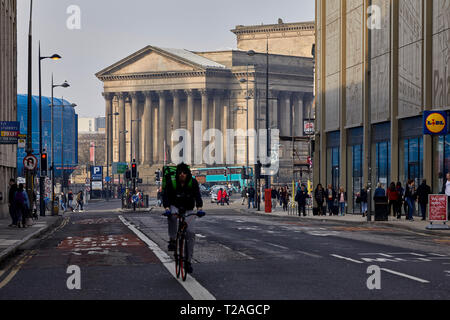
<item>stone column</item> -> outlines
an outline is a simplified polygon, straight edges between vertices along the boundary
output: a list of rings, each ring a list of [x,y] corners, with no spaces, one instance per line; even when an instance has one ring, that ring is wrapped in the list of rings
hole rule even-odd
[[[230,124],[230,114],[231,110],[230,101],[230,91],[224,91],[223,94],[223,104],[222,102],[223,108],[222,128],[223,140],[223,148],[224,164],[226,163],[227,149],[227,142],[228,144],[227,135],[227,129],[230,129],[231,125]]]
[[[173,130],[181,129],[180,128],[180,104],[181,92],[178,90],[172,90],[171,93],[173,97]]]
[[[224,91],[222,90],[214,90],[213,103],[213,110],[214,114],[213,119],[213,128],[216,129],[221,130],[221,119],[223,115],[222,102],[222,98]]]
[[[278,108],[279,108],[278,104],[278,100],[279,92],[272,89],[269,93],[269,111],[270,119],[269,117],[270,124],[270,128],[275,129],[279,129],[278,122]]]
[[[140,122],[138,110],[138,102],[139,96],[137,92],[130,93],[132,106],[131,109],[131,117],[132,121],[131,126],[132,131],[131,133],[132,137],[131,152],[132,158],[131,160],[135,159],[138,164],[140,161],[140,143],[139,139],[140,135]]]
[[[295,94],[294,105],[294,123],[292,124],[293,128],[293,132],[296,137],[299,137],[304,135],[303,129],[304,127],[304,98],[304,94],[302,93],[297,93]]]
[[[106,158],[109,166],[113,161],[113,114],[112,116],[113,111],[112,102],[114,95],[115,94],[109,93],[104,93],[102,94],[105,99],[106,104],[105,109],[106,126],[105,130],[106,134]]]
[[[165,91],[156,91],[159,97],[158,116],[158,127],[157,144],[158,162],[162,164],[165,160],[165,155],[164,151],[167,151],[165,146],[167,146],[166,125],[166,95]]]
[[[194,161],[194,98],[195,98],[193,90],[186,90],[184,91],[187,97],[187,108],[186,112],[187,122],[186,126],[187,130],[191,136],[190,143],[190,148],[186,148],[187,156],[187,162],[189,163],[193,163]]]
[[[126,144],[124,131],[126,130],[126,120],[125,103],[126,93],[121,92],[117,94],[119,102],[119,161],[122,162],[126,162]]]
[[[146,165],[152,165],[153,161],[153,141],[154,135],[153,137],[152,118],[152,96],[151,92],[147,91],[148,92],[144,92],[145,100],[144,112],[143,116],[144,128],[144,137],[143,141],[144,145],[144,152],[143,163]]]
[[[283,136],[291,136],[291,121],[292,117],[291,106],[291,93],[287,92],[283,92],[280,96],[281,101],[280,102],[280,135]]]
[[[204,134],[207,130],[209,126],[208,124],[209,120],[209,112],[208,108],[209,92],[205,89],[201,89],[203,90],[200,90],[202,106],[202,137],[204,136]],[[202,150],[205,150],[207,143],[203,141],[203,138],[202,138],[203,143],[202,144]]]

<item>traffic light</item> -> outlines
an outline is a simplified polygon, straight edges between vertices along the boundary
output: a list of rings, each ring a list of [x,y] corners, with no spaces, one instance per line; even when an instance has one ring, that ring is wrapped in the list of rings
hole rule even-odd
[[[134,161],[131,165],[131,178],[134,179],[138,177],[137,174],[137,165]]]
[[[241,175],[241,179],[243,180],[247,179],[246,169],[243,165]]]
[[[161,180],[161,173],[159,170],[155,172],[155,180],[156,182],[160,182]]]
[[[40,162],[41,168],[41,175],[43,176],[47,176],[48,164],[48,162],[47,153],[42,153],[41,156],[41,164]]]
[[[256,179],[261,179],[261,169],[262,165],[260,161],[257,161],[257,164],[255,166],[255,175]]]
[[[225,169],[224,172],[224,176],[227,177],[227,169]]]
[[[125,172],[125,176],[126,180],[130,180],[131,178],[131,174],[130,170],[128,170]]]

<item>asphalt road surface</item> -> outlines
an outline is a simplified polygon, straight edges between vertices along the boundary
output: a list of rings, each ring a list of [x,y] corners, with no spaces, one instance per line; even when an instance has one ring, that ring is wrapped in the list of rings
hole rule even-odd
[[[295,217],[279,217],[241,213],[226,207],[207,205],[205,217],[196,221],[196,244],[193,263],[194,272],[184,284],[174,277],[172,255],[167,250],[167,219],[161,216],[162,210],[156,209],[148,213],[120,213],[118,201],[89,204],[85,212],[67,215],[57,229],[27,244],[12,258],[0,265],[0,299],[135,299],[168,300],[212,299],[223,300],[385,299],[450,299],[450,238],[386,227],[373,226],[369,227],[306,220]],[[75,283],[72,276],[76,274],[69,266],[79,268],[81,289],[69,289]]]

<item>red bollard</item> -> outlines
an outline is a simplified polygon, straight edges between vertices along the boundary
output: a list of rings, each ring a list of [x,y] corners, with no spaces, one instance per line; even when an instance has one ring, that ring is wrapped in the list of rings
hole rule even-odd
[[[272,193],[271,189],[265,189],[265,198],[264,196],[265,202],[265,211],[266,213],[270,213],[272,212],[272,208],[271,199],[272,199],[271,194]]]

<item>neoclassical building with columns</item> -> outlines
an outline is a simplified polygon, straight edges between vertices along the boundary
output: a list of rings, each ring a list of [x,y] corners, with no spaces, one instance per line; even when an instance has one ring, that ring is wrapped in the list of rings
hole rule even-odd
[[[234,50],[209,52],[193,52],[185,50],[148,46],[97,73],[96,76],[104,83],[104,89],[107,143],[107,156],[110,162],[129,162],[133,158],[140,164],[139,171],[144,181],[165,163],[171,163],[171,153],[177,142],[171,142],[172,131],[179,129],[187,129],[191,134],[191,143],[194,144],[194,126],[201,123],[201,135],[209,129],[217,129],[225,133],[227,129],[258,130],[266,128],[266,54],[260,53],[251,56],[245,51]],[[278,128],[282,137],[303,136],[303,120],[311,116],[313,97],[313,62],[311,58],[276,54],[269,54],[269,117],[271,129]],[[292,142],[281,141],[279,155],[281,168],[277,177],[280,181],[290,181],[292,174]],[[235,160],[236,166],[246,165],[246,140],[237,138],[234,142]],[[258,144],[250,140],[248,149],[258,152]],[[249,162],[252,166],[256,161],[253,152],[249,152]],[[227,157],[225,143],[223,147],[224,161]],[[195,160],[194,147],[192,149],[191,160]],[[202,152],[210,142],[203,142]],[[196,163],[195,166],[206,166],[205,162],[201,164]],[[298,143],[297,148],[305,148]]]

